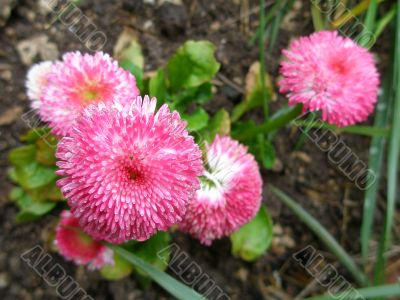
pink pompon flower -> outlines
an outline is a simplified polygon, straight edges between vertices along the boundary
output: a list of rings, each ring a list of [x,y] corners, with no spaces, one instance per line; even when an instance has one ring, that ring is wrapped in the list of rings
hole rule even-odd
[[[303,108],[310,111],[321,110],[323,120],[338,126],[345,126],[366,120],[373,111],[377,98],[379,82],[379,77],[372,54],[365,49],[359,46],[349,38],[340,36],[334,31],[324,31],[315,33],[307,37],[303,37],[291,43],[289,50],[282,51],[286,59],[281,64],[281,74],[283,78],[279,83],[281,92],[288,94],[289,105],[303,104]]]
[[[179,222],[185,213],[187,205],[200,185],[198,178],[202,172],[201,151],[185,128],[186,124],[176,112],[171,113],[165,104],[156,112],[156,98],[150,99],[146,96],[143,101],[139,96],[129,107],[116,104],[109,106],[102,104],[90,106],[83,112],[70,136],[62,138],[58,146],[57,154],[59,170],[58,175],[66,177],[57,181],[71,208],[72,212],[86,232],[98,239],[119,243],[132,239],[142,241],[147,239],[158,230],[167,230],[170,226]]]
[[[221,137],[217,135],[211,146],[206,143],[206,156],[205,161],[206,169],[203,173],[201,184],[201,189],[197,191],[196,196],[190,203],[186,214],[183,221],[179,225],[181,230],[190,234],[197,238],[205,245],[210,245],[213,240],[229,235],[243,225],[250,221],[256,214],[259,208],[261,201],[262,180],[259,171],[258,165],[253,156],[247,152],[247,148],[236,141],[228,137]]]
[[[62,61],[55,63],[49,76],[48,83],[41,98],[42,102],[40,106],[40,115],[45,122],[49,122],[54,134],[62,136],[68,135],[71,131],[82,110],[89,104],[101,102],[109,103],[116,101],[127,104],[131,103],[139,94],[134,76],[118,66],[118,62],[114,60],[107,54],[98,51],[95,55],[83,54],[77,52],[69,52],[64,55]]]
[[[31,103],[31,107],[34,109],[39,109],[41,101],[40,100],[44,90],[48,83],[48,78],[53,66],[53,62],[49,61],[45,61],[34,65],[30,68],[27,74],[26,86],[27,90],[27,95]]]
[[[61,214],[61,218],[59,223],[56,228],[55,243],[61,255],[67,259],[79,265],[87,265],[91,269],[98,269],[106,265],[110,265],[114,264],[113,251],[100,243],[100,242],[93,240],[91,237],[84,233],[79,225],[78,219],[74,218],[69,211],[63,211]]]

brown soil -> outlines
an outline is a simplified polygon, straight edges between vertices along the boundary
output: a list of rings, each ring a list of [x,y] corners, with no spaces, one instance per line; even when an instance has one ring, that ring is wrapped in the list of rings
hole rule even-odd
[[[57,217],[57,211],[38,222],[19,224],[15,223],[16,206],[8,200],[8,192],[12,186],[6,175],[8,151],[19,144],[18,136],[27,130],[27,126],[20,117],[22,113],[28,111],[28,102],[25,95],[24,78],[29,65],[23,63],[17,51],[17,47],[21,41],[39,35],[47,36],[50,43],[54,43],[59,53],[74,50],[89,51],[63,24],[41,10],[34,0],[18,1],[5,26],[0,28],[0,219],[0,299],[58,299],[54,288],[49,286],[19,258],[22,253],[38,244],[45,247],[50,226]],[[228,0],[184,0],[182,5],[165,4],[160,7],[141,0],[110,1],[106,0],[86,1],[80,6],[84,13],[108,38],[103,50],[111,54],[116,40],[124,26],[129,26],[139,31],[146,60],[146,70],[150,71],[162,66],[175,49],[188,39],[204,39],[212,41],[217,47],[217,57],[222,66],[219,72],[242,88],[249,67],[257,58],[257,46],[248,46],[248,40],[257,25],[257,12],[246,18],[240,18],[241,6],[240,1]],[[203,247],[196,241],[180,233],[174,233],[173,238],[208,275],[234,299],[290,299],[304,289],[311,280],[307,274],[292,258],[292,254],[310,244],[322,251],[326,250],[317,238],[286,208],[269,192],[265,184],[264,189],[264,201],[273,217],[277,234],[272,249],[255,263],[247,263],[230,255],[230,240],[224,239],[216,242],[210,247]],[[264,181],[275,185],[294,197],[330,231],[350,253],[359,253],[359,231],[361,220],[363,194],[333,166],[329,164],[327,156],[307,140],[300,152],[293,151],[299,133],[292,129],[286,129],[279,132],[274,142],[281,165],[276,171],[263,171]],[[52,252],[55,260],[95,299],[170,299],[171,297],[155,284],[143,290],[134,277],[115,282],[106,282],[98,273],[77,267]],[[313,32],[307,3],[295,9],[291,20],[286,21],[280,33],[277,45],[273,51],[267,53],[267,70],[276,79],[281,49],[285,47],[291,38]],[[218,75],[216,79],[217,87],[215,99],[206,107],[211,113],[222,107],[230,110],[241,98],[241,93]],[[367,162],[369,139],[353,135],[341,135],[345,142],[361,159]],[[280,96],[272,106],[277,109],[285,100]],[[258,1],[252,0],[248,2],[250,11],[257,7]],[[378,46],[383,62],[386,56],[384,46]],[[324,293],[323,288],[316,286],[312,289],[312,293]],[[329,262],[335,263],[335,258],[323,251]],[[338,266],[342,275],[347,276],[346,270]],[[41,60],[40,54],[33,63]],[[381,211],[377,219],[381,223]]]

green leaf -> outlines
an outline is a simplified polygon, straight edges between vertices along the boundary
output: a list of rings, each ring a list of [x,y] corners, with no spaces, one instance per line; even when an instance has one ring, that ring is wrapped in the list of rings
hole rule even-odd
[[[395,54],[393,76],[394,79],[392,88],[394,92],[394,99],[391,119],[392,125],[390,133],[387,157],[387,202],[385,216],[384,228],[379,245],[378,258],[376,265],[379,272],[376,273],[375,282],[380,284],[385,281],[386,258],[385,253],[389,248],[392,242],[391,242],[396,209],[396,203],[398,191],[398,178],[400,146],[400,131],[397,129],[400,128],[400,93],[398,89],[400,85],[400,61],[397,54],[400,52],[400,10],[397,9],[395,42]],[[400,0],[398,0],[397,4],[400,8]]]
[[[250,132],[257,134],[259,131],[257,124],[252,120],[249,121],[241,122],[237,122],[233,124],[232,129],[232,137],[237,140],[246,141],[248,141],[250,138],[246,135]],[[253,139],[254,135],[250,137]]]
[[[23,166],[28,164],[34,161],[35,159],[36,149],[34,145],[28,145],[13,149],[9,154],[9,159],[11,163],[17,166]]]
[[[16,167],[16,177],[19,184],[23,187],[27,189],[33,189],[41,187],[46,185],[50,183],[55,180],[57,176],[55,175],[56,167],[48,167],[40,165],[36,162],[29,163],[31,164]]]
[[[295,118],[299,116],[302,110],[302,105],[297,105],[295,106],[285,107],[280,110],[271,117],[261,125],[257,125],[252,121],[242,123],[234,124],[232,131],[232,137],[237,140],[242,141],[247,141],[251,140],[261,133],[265,133],[264,134],[273,132],[286,125],[293,121]]]
[[[16,218],[17,222],[24,222],[36,220],[49,212],[56,206],[56,202],[31,202],[33,203],[29,206],[25,207],[17,214]]]
[[[247,261],[253,261],[264,254],[271,244],[273,235],[273,226],[272,219],[264,205],[263,205],[254,219],[234,233],[230,237],[232,244],[232,251],[233,255],[238,256]]]
[[[360,240],[361,238],[361,250],[365,268],[368,264],[369,246],[373,231],[373,227],[375,216],[377,197],[380,183],[382,167],[384,161],[386,138],[379,136],[374,136],[371,140],[369,151],[368,169],[377,176],[370,176],[366,184],[367,188],[365,192]],[[376,128],[385,128],[388,124],[389,106],[392,96],[391,90],[393,73],[391,69],[390,75],[385,77],[383,85],[382,92],[379,97],[378,103],[376,107],[374,126]]]
[[[26,192],[34,201],[57,201],[64,200],[64,198],[60,190],[56,185],[56,181],[53,181],[47,185],[34,189],[27,189]]]
[[[234,107],[232,114],[232,121],[235,122],[239,120],[242,115],[248,111],[257,107],[263,106],[263,104],[267,105],[268,102],[270,102],[274,93],[273,88],[272,82],[269,74],[264,71],[264,76],[261,76],[261,64],[258,62],[254,62],[250,67],[247,75],[246,76],[246,92],[244,100]],[[265,82],[262,85],[262,79]]]
[[[132,62],[132,61],[124,59],[126,60],[120,60],[120,67],[130,72],[135,78],[138,89],[142,91],[144,86],[143,79],[143,70]]]
[[[192,103],[203,104],[210,100],[212,97],[212,84],[207,82],[197,87],[188,89],[182,90],[172,95],[170,101],[170,106],[175,109],[181,112],[184,112],[187,106]]]
[[[161,271],[157,268],[148,263],[136,255],[128,251],[120,246],[112,245],[108,245],[114,252],[118,254],[138,268],[142,269],[144,271],[156,282],[173,296],[181,300],[204,300],[204,297],[203,297],[195,291],[187,286],[181,283],[166,273]]]
[[[230,135],[231,123],[229,115],[229,114],[226,110],[222,108],[210,119],[207,130],[209,134],[210,140],[209,139],[210,143],[214,139],[217,134],[220,135]]]
[[[130,62],[136,66],[143,71],[144,63],[144,58],[141,47],[140,43],[138,41],[138,34],[133,28],[125,27],[119,36],[117,41],[115,44],[113,51],[113,57],[119,61],[125,60]]]
[[[169,265],[165,262],[168,262],[170,257],[170,253],[165,251],[162,252],[163,256],[159,258],[158,254],[161,250],[165,249],[169,244],[171,239],[169,233],[160,231],[145,242],[141,242],[136,244],[133,250],[133,253],[145,261],[149,263],[163,272],[167,267]],[[137,269],[141,275],[146,275],[145,271],[141,269]]]
[[[390,131],[386,128],[381,128],[370,126],[355,125],[343,127],[340,128],[334,125],[328,124],[323,122],[313,121],[312,122],[308,121],[299,120],[295,120],[291,125],[298,126],[305,126],[311,128],[321,128],[329,130],[333,130],[339,133],[343,132],[362,135],[369,136],[380,136],[387,137]]]
[[[257,141],[255,144],[251,144],[250,147],[250,152],[254,154],[257,160],[261,163],[264,168],[269,169],[273,168],[275,162],[276,156],[275,148],[274,147],[270,140],[266,139],[264,135],[261,134],[257,136]]]
[[[348,290],[341,294],[318,296],[305,299],[308,300],[331,300],[342,299],[351,300],[368,299],[372,299],[378,297],[383,297],[386,299],[389,297],[400,296],[400,285],[397,283],[391,284],[379,286],[363,288],[364,289],[352,290],[349,294]]]
[[[209,117],[209,116],[206,111],[202,108],[197,108],[193,113],[189,115],[187,114],[182,114],[182,118],[188,122],[188,123],[187,127],[189,131],[195,131],[200,130],[206,127],[208,123]]]
[[[211,43],[207,41],[187,41],[184,45],[179,48],[176,53],[169,61],[167,67],[168,77],[172,90],[178,90],[184,88],[193,88],[211,80],[219,70],[220,65],[216,60],[214,56],[215,46]]]
[[[27,194],[20,188],[14,188],[10,194],[10,198],[17,203],[18,207],[20,208],[20,212],[17,214],[16,219],[19,222],[31,221],[37,219],[51,211],[55,207],[56,203],[54,202],[36,202]]]
[[[150,79],[149,86],[149,93],[151,97],[155,97],[160,101],[165,102],[166,100],[167,92],[167,88],[164,70],[160,69],[159,69],[155,75]]]
[[[48,166],[55,166],[56,160],[55,153],[56,149],[55,145],[52,145],[42,139],[40,139],[36,141],[36,161],[40,163],[41,164]]]
[[[119,280],[130,275],[132,273],[133,269],[132,264],[130,263],[119,255],[115,253],[114,254],[114,265],[107,265],[101,268],[100,272],[103,277],[108,280]]]
[[[24,190],[20,187],[15,187],[10,191],[9,198],[13,201],[19,201],[17,200],[24,196]]]
[[[8,176],[12,182],[17,183],[18,183],[18,180],[16,172],[16,168],[14,167],[10,167],[9,169],[8,167],[7,174]]]
[[[49,132],[51,131],[49,128],[45,127],[38,127],[40,128],[35,128],[31,129],[25,134],[20,136],[21,141],[32,143],[37,141],[37,140],[41,138],[45,140],[46,140],[50,137],[55,137]]]

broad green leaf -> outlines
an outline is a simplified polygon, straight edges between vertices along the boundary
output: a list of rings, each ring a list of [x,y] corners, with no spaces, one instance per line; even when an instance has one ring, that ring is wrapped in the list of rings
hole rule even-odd
[[[10,194],[10,198],[17,203],[18,207],[20,208],[20,212],[17,214],[16,219],[19,222],[31,221],[36,219],[48,213],[55,207],[56,203],[54,202],[36,202],[32,200],[33,199],[21,189],[15,187]]]
[[[217,134],[222,135],[228,135],[230,134],[231,124],[229,113],[224,109],[220,109],[210,120],[207,130],[208,128],[210,135],[211,142]]]
[[[182,114],[182,118],[188,122],[188,123],[187,127],[189,131],[195,131],[200,130],[206,127],[208,123],[209,117],[209,116],[206,111],[202,108],[198,108],[191,114],[190,115],[186,114]]]
[[[56,180],[44,186],[34,189],[27,189],[26,192],[34,201],[59,201],[64,200],[64,198],[62,194],[60,189],[59,189],[56,184]]]
[[[32,221],[37,219],[48,213],[56,206],[56,202],[32,202],[31,206],[26,207],[19,212],[16,217],[17,222],[23,222]]]
[[[143,80],[143,76],[144,58],[140,44],[138,41],[138,34],[133,28],[125,27],[119,36],[117,41],[115,44],[113,51],[114,54],[113,57],[118,60],[121,67],[128,71],[135,76],[137,85],[139,90],[143,92],[144,85]]]
[[[251,66],[247,75],[246,76],[246,83],[245,96],[242,102],[235,106],[232,113],[232,121],[235,122],[240,119],[243,114],[252,109],[263,105],[263,98],[266,97],[265,101],[269,102],[272,98],[274,93],[271,79],[268,73],[264,73],[264,85],[262,85],[260,69],[260,63],[255,61]]]
[[[186,107],[191,103],[204,104],[212,98],[212,84],[208,82],[197,87],[188,89],[182,90],[172,95],[170,101],[170,105],[175,109],[181,112],[185,111]]]
[[[35,145],[28,145],[13,149],[9,154],[9,159],[11,163],[17,166],[23,166],[29,164],[35,160],[35,158],[36,150]]]
[[[46,185],[50,183],[56,179],[55,170],[56,172],[56,167],[48,167],[40,165],[36,162],[29,163],[31,164],[16,167],[16,177],[19,184],[23,187],[27,189],[33,189],[41,187]]]
[[[107,265],[101,268],[100,272],[103,277],[108,280],[119,280],[130,275],[133,271],[133,267],[131,263],[130,263],[119,255],[115,253],[114,254],[114,265]]]
[[[32,143],[30,142],[35,142],[39,139],[41,138],[45,140],[50,139],[48,140],[52,140],[55,137],[50,133],[50,129],[46,127],[40,127],[31,129],[25,134],[20,136],[21,141],[27,142]]]
[[[8,179],[9,177],[11,181],[15,183],[18,183],[17,171],[16,173],[15,167],[10,167],[12,168],[8,168],[7,171]]]
[[[36,142],[36,161],[40,163],[41,164],[48,166],[55,166],[56,160],[57,160],[55,156],[56,147],[53,145],[51,145],[42,139],[38,139]]]
[[[149,86],[149,93],[151,97],[155,97],[160,101],[165,102],[166,100],[167,92],[167,88],[164,70],[160,69],[159,69],[154,76],[150,79]]]
[[[120,66],[124,69],[130,72],[135,77],[137,86],[140,91],[142,91],[144,86],[143,81],[143,70],[132,62],[128,60],[121,60],[120,62]]]
[[[23,197],[24,193],[24,190],[20,187],[15,187],[10,191],[9,196],[9,198],[14,201],[16,201],[22,197]]]
[[[232,244],[232,255],[238,256],[247,261],[253,261],[264,254],[271,244],[273,235],[273,226],[272,219],[264,205],[262,205],[259,211],[254,219],[234,233],[230,237]]]
[[[259,126],[252,120],[248,121],[242,122],[237,122],[232,124],[232,137],[237,140],[244,141],[250,140],[252,138],[260,131],[258,128]],[[251,136],[249,136],[249,133],[255,133]]]
[[[275,148],[274,147],[270,140],[267,139],[261,134],[257,136],[257,141],[253,144],[250,147],[250,152],[254,154],[257,160],[262,164],[264,168],[269,169],[273,168],[275,162],[276,156]]]
[[[123,61],[125,60],[129,61],[143,71],[144,63],[144,58],[140,44],[138,41],[138,34],[133,28],[125,27],[119,36],[117,41],[114,47],[113,52],[114,53],[113,57],[119,61]]]
[[[214,56],[215,46],[211,43],[207,41],[188,41],[178,49],[176,53],[169,61],[167,66],[168,78],[171,86],[173,90],[178,90],[184,88],[193,88],[211,80],[219,70],[220,65],[216,60]]]
[[[162,271],[150,264],[145,261],[138,256],[132,253],[120,246],[113,245],[109,245],[110,248],[114,250],[114,252],[120,255],[125,259],[131,263],[136,267],[141,269],[156,282],[174,297],[181,300],[205,300],[202,296],[192,289],[178,281],[166,273]]]

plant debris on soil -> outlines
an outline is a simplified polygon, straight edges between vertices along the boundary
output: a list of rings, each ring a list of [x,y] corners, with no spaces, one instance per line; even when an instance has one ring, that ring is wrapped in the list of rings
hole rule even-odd
[[[233,299],[291,299],[300,294],[306,296],[316,293],[324,293],[324,289],[313,282],[311,277],[292,257],[294,253],[309,245],[315,246],[332,264],[336,261],[303,223],[299,220],[268,191],[268,184],[272,183],[297,200],[333,234],[350,253],[356,254],[360,252],[358,237],[361,220],[363,194],[330,163],[327,156],[308,140],[298,152],[293,150],[299,136],[297,129],[287,128],[279,132],[276,143],[278,162],[274,170],[262,171],[264,182],[263,200],[274,220],[274,237],[272,247],[265,256],[254,263],[247,263],[231,255],[229,238],[215,242],[211,247],[200,246],[199,242],[181,233],[173,233],[173,240]],[[97,273],[74,265],[53,252],[48,242],[50,231],[60,211],[53,212],[39,222],[18,224],[15,220],[17,209],[7,196],[12,186],[7,178],[8,158],[9,150],[19,145],[19,136],[28,130],[28,126],[20,116],[30,110],[24,86],[26,72],[30,65],[42,60],[57,59],[66,51],[90,52],[69,29],[45,8],[43,1],[22,0],[18,1],[0,1],[0,169],[0,299],[58,299],[55,288],[48,285],[20,258],[21,254],[38,244],[44,247],[59,264],[95,299],[172,299],[169,295],[154,283],[148,287],[143,287],[134,276],[113,282],[106,281]],[[209,40],[217,46],[217,59],[221,64],[221,69],[214,81],[217,88],[214,98],[205,107],[211,113],[223,107],[229,111],[238,103],[243,95],[246,75],[250,67],[258,58],[258,48],[248,42],[257,27],[258,1],[220,0],[213,1],[201,0],[165,1],[135,0],[112,1],[106,0],[90,1],[83,0],[79,6],[83,12],[108,38],[102,50],[111,54],[117,38],[126,26],[138,31],[145,58],[145,70],[151,72],[163,65],[168,57],[186,40]],[[287,46],[292,38],[313,32],[308,1],[296,1],[293,13],[289,14],[282,24],[276,47],[267,53],[267,70],[276,83],[281,49]],[[368,158],[369,138],[341,133],[341,139],[365,162]],[[271,109],[277,108],[286,101],[283,96],[278,96]],[[343,268],[335,264],[343,275],[351,279]],[[377,224],[382,224],[383,213],[378,213]],[[374,51],[385,51],[384,46],[378,45]],[[258,119],[257,113],[247,117]],[[379,212],[384,209],[380,200]],[[395,238],[400,238],[398,229]]]

